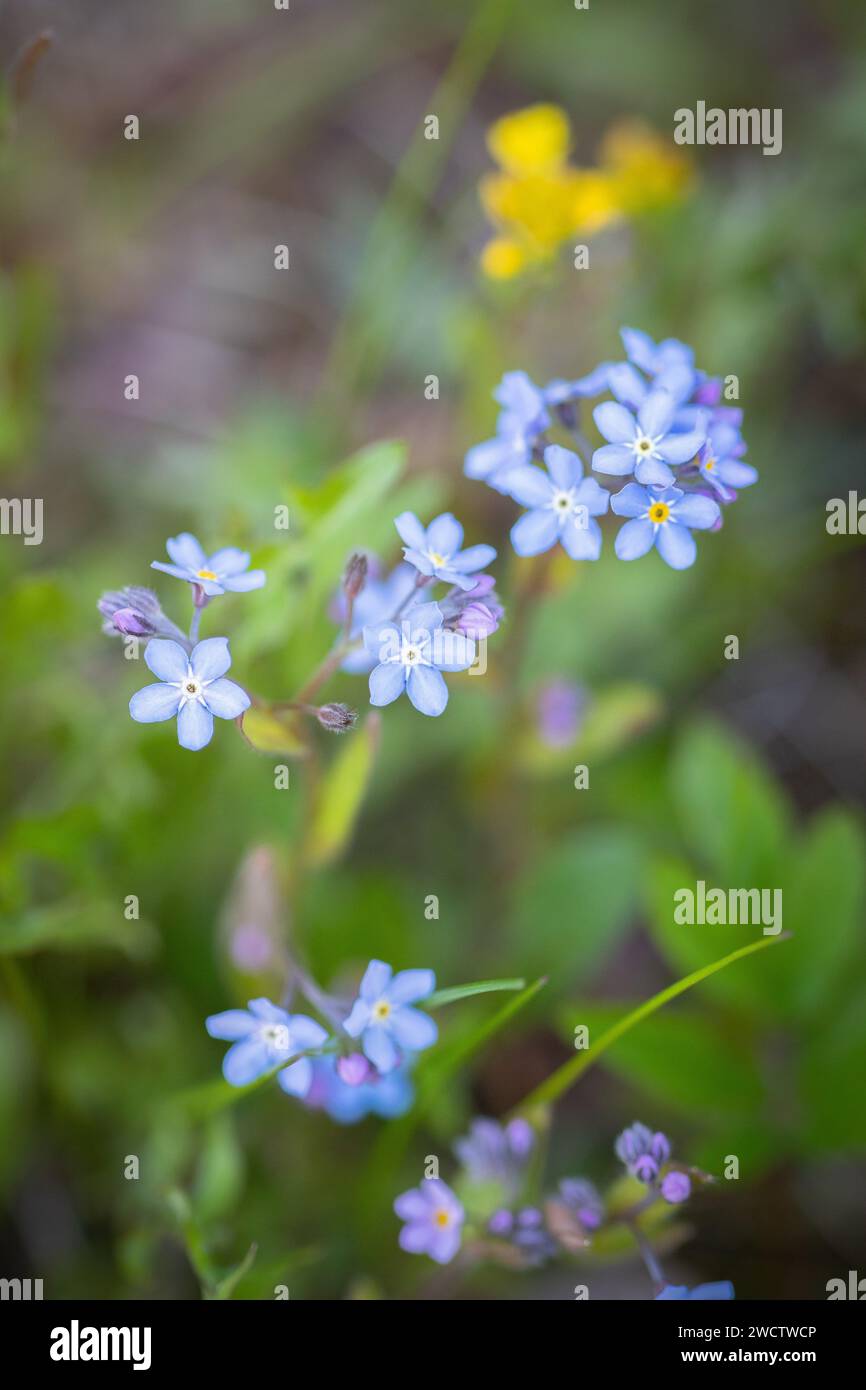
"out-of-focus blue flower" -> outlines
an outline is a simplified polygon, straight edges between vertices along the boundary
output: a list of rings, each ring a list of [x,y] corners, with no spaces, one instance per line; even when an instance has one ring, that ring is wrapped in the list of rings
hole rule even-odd
[[[267,579],[263,570],[249,570],[250,554],[233,547],[222,548],[208,557],[197,539],[189,533],[183,533],[167,540],[166,547],[172,563],[153,562],[151,567],[197,586],[209,597],[222,594],[227,591],[244,592],[262,587]]]
[[[544,451],[545,470],[531,464],[511,471],[508,481],[510,495],[521,505],[530,509],[511,528],[511,542],[517,554],[523,556],[539,555],[559,542],[570,557],[576,560],[596,560],[600,555],[602,540],[601,530],[595,518],[608,510],[609,494],[593,478],[584,478],[581,461],[575,453],[560,446],[550,445]]]
[[[448,689],[441,673],[467,670],[475,660],[475,644],[463,634],[444,627],[442,609],[435,602],[420,605],[410,610],[399,623],[389,622],[364,628],[364,645],[377,662],[369,676],[370,701],[374,706],[384,706],[393,702],[405,691],[416,709],[428,716],[440,716],[448,702]]]
[[[663,1177],[660,1188],[662,1197],[671,1204],[678,1204],[688,1199],[691,1193],[691,1180],[687,1174],[679,1170],[674,1169]]]
[[[404,604],[409,611],[408,600],[417,586],[418,573],[412,565],[402,562],[383,578],[379,576],[378,562],[374,558],[368,561],[367,578],[353,605],[350,638],[354,640],[362,636],[364,628],[392,619]],[[362,645],[351,650],[341,664],[341,669],[352,674],[367,674],[376,663],[375,656]],[[330,612],[335,622],[345,621],[347,599],[342,587],[335,596]]]
[[[600,1195],[594,1185],[587,1180],[567,1178],[560,1181],[559,1190],[562,1201],[576,1216],[586,1231],[596,1230],[601,1224],[604,1217],[604,1204]]]
[[[465,457],[464,470],[466,476],[485,482],[496,490],[501,491],[504,478],[511,469],[530,461],[535,443],[551,423],[544,392],[534,384],[524,371],[513,371],[505,374],[492,395],[503,407],[498,418],[496,436],[470,449]]]
[[[195,752],[210,743],[213,732],[213,718],[234,719],[250,706],[249,696],[225,675],[231,664],[227,638],[213,637],[198,643],[189,655],[177,642],[161,639],[150,640],[143,656],[148,667],[159,679],[160,683],[147,686],[135,693],[129,703],[130,714],[136,721],[146,723],[163,721],[176,716],[178,739],[180,745]]]
[[[398,1217],[406,1223],[400,1233],[399,1240],[401,1248],[409,1253],[425,1254],[439,1264],[448,1264],[460,1248],[464,1215],[463,1207],[451,1189],[441,1179],[425,1179],[418,1188],[412,1189],[398,1196],[394,1203],[394,1210]]]
[[[464,529],[451,513],[439,515],[426,529],[413,513],[406,511],[396,518],[395,525],[404,544],[404,558],[422,575],[468,590],[475,586],[477,573],[496,558],[496,550],[489,545],[481,544],[462,550]]]
[[[741,459],[746,447],[737,428],[726,422],[711,422],[707,430],[707,441],[697,455],[697,465],[701,475],[724,501],[730,501],[737,490],[753,485],[758,479],[758,470]]]
[[[471,1180],[478,1183],[499,1183],[509,1198],[513,1199],[521,1188],[527,1163],[535,1146],[534,1131],[527,1121],[517,1118],[504,1126],[491,1119],[482,1117],[472,1121],[468,1135],[457,1140],[454,1145],[454,1152]]]
[[[360,1038],[363,1052],[381,1074],[387,1074],[397,1065],[401,1052],[417,1052],[434,1044],[438,1036],[438,1025],[429,1016],[410,1006],[415,1002],[429,996],[435,990],[435,973],[428,969],[411,969],[392,974],[392,968],[382,961],[373,960],[369,964],[362,979],[358,997],[342,1027],[351,1038]]]
[[[687,495],[679,488],[648,489],[632,482],[611,498],[611,507],[615,514],[630,518],[616,536],[615,551],[620,560],[635,560],[656,546],[665,563],[678,570],[690,567],[696,558],[696,544],[691,533],[692,529],[710,529],[721,519],[718,504],[708,497],[695,493]]]
[[[349,1060],[327,1056],[313,1059],[313,1083],[303,1102],[310,1108],[323,1110],[338,1123],[347,1125],[356,1123],[371,1114],[387,1119],[399,1117],[409,1110],[414,1098],[414,1090],[410,1076],[411,1055],[407,1055],[401,1058],[396,1067],[384,1076],[368,1065],[367,1079],[354,1084],[343,1079],[339,1069],[339,1062]]]
[[[241,1087],[251,1083],[272,1070],[283,1061],[310,1048],[320,1047],[329,1035],[320,1024],[303,1015],[291,1015],[265,998],[250,1000],[246,1010],[233,1009],[207,1017],[205,1025],[210,1037],[233,1042],[223,1060],[223,1075],[230,1085]],[[277,1081],[284,1091],[299,1098],[307,1095],[313,1080],[312,1060],[306,1056],[277,1072]]]
[[[702,1301],[716,1301],[731,1300],[735,1298],[734,1285],[729,1281],[719,1281],[719,1282],[703,1284],[690,1289],[686,1286],[678,1286],[668,1285],[656,1296],[655,1301],[691,1300]]]
[[[605,361],[585,376],[576,380],[556,379],[548,383],[543,392],[545,402],[550,406],[557,407],[573,400],[597,395],[608,389],[609,374],[614,364]]]
[[[636,1122],[620,1134],[615,1143],[615,1152],[620,1161],[624,1163],[630,1174],[646,1184],[655,1180],[662,1165],[670,1159],[671,1149],[670,1142],[662,1132],[653,1133],[646,1125]]]
[[[685,433],[673,433],[672,428],[677,409],[677,400],[668,390],[653,390],[644,399],[637,409],[637,417],[619,402],[606,401],[594,408],[593,416],[600,433],[611,442],[593,452],[592,469],[607,474],[622,476],[634,473],[638,481],[644,485],[669,486],[675,481],[671,465],[682,465],[691,461],[706,440],[706,432],[701,426]]]
[[[571,745],[577,737],[588,699],[585,689],[571,682],[556,679],[544,685],[539,692],[536,701],[536,725],[540,739],[550,748],[562,748]]]
[[[557,1244],[545,1226],[542,1211],[533,1207],[524,1207],[514,1211],[503,1208],[493,1213],[487,1225],[488,1232],[495,1237],[506,1240],[521,1253],[523,1267],[535,1267],[557,1254]]]
[[[677,339],[666,339],[657,344],[648,334],[641,330],[625,327],[619,332],[629,360],[651,377],[655,377],[662,371],[674,366],[694,366],[694,352],[691,347]]]

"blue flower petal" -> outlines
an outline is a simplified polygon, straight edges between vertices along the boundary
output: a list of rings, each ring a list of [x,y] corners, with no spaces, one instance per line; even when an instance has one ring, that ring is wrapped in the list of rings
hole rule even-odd
[[[646,382],[634,366],[629,363],[618,363],[609,372],[609,388],[620,403],[631,410],[636,410],[648,394],[649,388]]]
[[[650,456],[638,459],[635,469],[635,476],[639,483],[645,486],[669,487],[674,481],[674,474],[668,465],[661,460]]]
[[[129,703],[129,712],[134,720],[145,723],[158,722],[174,717],[177,713],[181,692],[174,686],[161,683],[148,685],[134,694]]]
[[[666,434],[673,420],[676,408],[676,402],[668,392],[654,389],[645,399],[638,410],[638,421],[643,431],[652,438]]]
[[[169,539],[166,544],[166,549],[172,561],[178,566],[185,569],[196,570],[207,567],[205,554],[198,540],[189,533],[182,533],[176,537]]]
[[[382,996],[388,988],[392,977],[392,967],[379,959],[373,959],[369,963],[362,978],[359,989],[359,997],[368,1002],[374,1002]]]
[[[395,1045],[391,1037],[384,1027],[380,1026],[367,1028],[363,1035],[362,1044],[364,1053],[377,1069],[384,1074],[392,1070],[398,1062],[398,1053]]]
[[[232,1086],[244,1086],[254,1081],[271,1069],[273,1060],[266,1044],[257,1035],[235,1043],[224,1056],[222,1070],[225,1078]]]
[[[456,555],[462,547],[464,534],[463,527],[451,513],[444,513],[433,520],[427,530],[426,537],[426,547],[446,557],[451,557]]]
[[[685,525],[680,525],[675,522],[668,522],[661,525],[656,540],[656,546],[664,561],[672,568],[678,570],[689,568],[695,562],[697,546],[694,538]]]
[[[566,491],[576,486],[583,476],[583,466],[577,454],[570,450],[558,445],[551,445],[544,450],[544,462],[556,487],[561,490]]]
[[[359,998],[354,1003],[349,1015],[343,1023],[343,1029],[351,1038],[359,1037],[369,1023],[371,1015],[370,1003],[364,999]]]
[[[425,529],[415,514],[407,511],[398,516],[394,523],[399,535],[406,545],[419,550],[426,549],[426,533]]]
[[[632,473],[635,465],[635,456],[632,450],[618,444],[610,444],[601,447],[594,452],[592,459],[592,468],[596,471],[611,475],[622,476]]]
[[[439,671],[458,672],[465,671],[473,665],[476,655],[475,643],[472,639],[458,632],[443,628],[434,638],[432,656],[432,663]]]
[[[266,576],[263,570],[257,569],[240,574],[221,577],[221,583],[224,590],[231,592],[248,592],[263,587],[266,581]]]
[[[448,689],[443,677],[438,670],[430,666],[418,666],[410,669],[406,685],[407,693],[412,704],[420,713],[433,717],[440,716],[448,704]]]
[[[258,1026],[255,1018],[246,1010],[232,1009],[207,1017],[205,1021],[206,1030],[211,1037],[222,1040],[231,1041],[236,1041],[244,1037]]]
[[[677,522],[687,527],[697,529],[708,529],[715,525],[720,516],[720,510],[718,504],[710,498],[699,494],[688,494],[672,505],[672,512]]]
[[[647,519],[635,519],[626,522],[617,534],[615,542],[615,552],[618,558],[627,561],[642,557],[652,548],[655,538],[653,524]]]
[[[327,1031],[321,1024],[305,1015],[298,1014],[290,1016],[289,1029],[292,1051],[300,1051],[321,1046],[327,1041],[328,1035]]]
[[[431,969],[415,968],[401,971],[394,976],[387,990],[388,1000],[395,1005],[404,1005],[426,998],[435,991],[435,974]]]
[[[557,541],[559,534],[559,518],[551,508],[529,511],[516,522],[510,533],[512,545],[517,554],[524,557],[537,555],[550,549]]]
[[[434,1019],[416,1009],[407,1006],[395,1010],[390,1019],[391,1031],[399,1046],[404,1049],[412,1051],[422,1050],[433,1045],[438,1037],[438,1027]]]
[[[533,509],[544,508],[549,504],[553,491],[550,479],[542,469],[534,465],[525,465],[511,471],[508,475],[508,490],[511,497],[522,506]]]
[[[234,682],[225,678],[218,678],[207,685],[203,692],[206,705],[215,716],[225,719],[235,719],[250,706],[250,698],[243,689]]]
[[[370,703],[376,706],[384,706],[390,704],[402,694],[406,684],[406,670],[399,661],[389,661],[378,665],[370,672],[369,681]]]
[[[482,569],[496,559],[497,552],[495,548],[487,544],[476,544],[453,556],[448,566],[454,570],[465,573],[472,573]]]
[[[187,702],[179,712],[177,725],[178,739],[181,746],[191,751],[198,751],[210,742],[213,732],[213,716],[209,710],[197,700]]]
[[[613,444],[624,444],[633,440],[636,434],[635,419],[631,412],[619,403],[607,401],[595,407],[593,411],[593,417],[601,435]]]
[[[580,525],[574,520],[569,520],[562,529],[559,540],[567,554],[574,560],[598,560],[602,547],[602,532],[597,522],[590,517],[585,525]]]
[[[219,550],[209,557],[204,565],[197,567],[209,569],[222,579],[228,576],[235,576],[248,569],[250,561],[250,554],[235,547],[226,547]]]
[[[199,642],[193,650],[189,660],[194,674],[199,681],[211,681],[223,676],[232,664],[229,650],[228,639],[224,637],[212,637]]]
[[[691,461],[705,442],[705,435],[703,431],[697,430],[684,434],[668,434],[656,447],[658,452],[665,461],[672,464],[681,465]]]
[[[313,1066],[310,1058],[301,1058],[290,1066],[282,1068],[277,1074],[278,1085],[288,1094],[301,1098],[305,1097],[311,1088],[313,1077]]]
[[[185,650],[179,643],[168,639],[154,639],[147,643],[144,653],[144,659],[147,666],[161,681],[180,682],[187,678],[189,659]]]
[[[648,511],[652,499],[646,489],[635,483],[630,483],[611,497],[611,509],[617,516],[636,517],[642,516]]]

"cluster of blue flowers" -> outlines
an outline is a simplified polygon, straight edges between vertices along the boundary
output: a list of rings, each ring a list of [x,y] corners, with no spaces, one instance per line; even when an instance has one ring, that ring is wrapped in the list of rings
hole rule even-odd
[[[358,995],[349,1007],[316,991],[312,998],[328,1021],[329,1028],[304,1014],[294,1014],[266,999],[251,1000],[246,1010],[232,1009],[207,1017],[205,1026],[211,1037],[232,1043],[223,1060],[223,1075],[230,1085],[241,1087],[273,1075],[283,1091],[314,1108],[322,1108],[341,1124],[354,1123],[370,1113],[391,1119],[407,1111],[414,1097],[409,1073],[417,1054],[435,1044],[439,1031],[432,1017],[413,1006],[435,992],[435,973],[428,969],[407,969],[394,974],[390,966],[379,960],[371,960],[361,980]]]
[[[620,560],[634,560],[656,548],[664,562],[676,570],[690,567],[696,558],[695,530],[718,530],[722,523],[721,506],[735,501],[739,491],[757,481],[757,470],[743,460],[742,410],[722,403],[722,381],[696,368],[692,348],[673,338],[656,344],[646,333],[625,328],[622,337],[628,361],[603,363],[587,376],[574,381],[557,380],[538,388],[522,370],[507,373],[493,395],[501,407],[495,437],[469,450],[464,471],[527,509],[511,529],[511,541],[517,554],[532,557],[560,544],[572,559],[599,559],[603,538],[597,518],[609,510],[626,520],[616,536],[615,551]],[[605,443],[590,454],[579,430],[578,402],[609,391],[615,399],[602,402],[592,411],[595,424]],[[588,462],[596,474],[635,479],[612,495],[584,470]],[[557,426],[571,435],[570,448],[552,442],[548,433]]]
[[[395,525],[404,546],[404,562],[383,578],[376,557],[366,557],[362,582],[354,597],[343,588],[335,601],[333,617],[349,626],[349,639],[342,667],[349,672],[369,674],[370,703],[377,707],[391,704],[405,692],[417,711],[434,718],[445,710],[449,692],[443,674],[469,670],[476,660],[476,643],[497,630],[503,611],[495,592],[495,580],[482,570],[497,557],[494,547],[481,544],[463,548],[463,528],[450,512],[436,517],[426,529],[415,515],[407,511],[396,518]],[[430,597],[437,583],[451,586],[438,601]]]
[[[165,616],[155,594],[146,588],[132,587],[104,594],[98,603],[105,633],[148,639],[144,654],[145,663],[158,680],[133,694],[128,707],[132,718],[141,723],[162,722],[176,717],[179,745],[196,752],[211,742],[215,717],[230,720],[239,718],[251,704],[249,695],[225,675],[232,664],[227,637],[214,637],[198,642],[198,628],[202,611],[215,596],[230,592],[245,592],[262,587],[266,581],[262,570],[250,570],[250,555],[230,546],[207,556],[195,536],[184,533],[167,541],[167,550],[172,563],[153,562],[151,566],[189,584],[193,602],[192,620],[187,635]]]
[[[510,1268],[532,1268],[563,1252],[573,1254],[592,1245],[593,1238],[604,1226],[634,1219],[657,1200],[678,1205],[691,1195],[692,1179],[682,1165],[672,1164],[670,1140],[637,1122],[619,1135],[614,1149],[629,1175],[646,1185],[648,1193],[630,1212],[623,1212],[619,1206],[609,1212],[594,1184],[582,1178],[564,1178],[553,1193],[539,1205],[523,1203],[536,1143],[535,1133],[527,1121],[517,1118],[504,1125],[489,1119],[475,1119],[468,1134],[453,1146],[461,1167],[453,1190],[439,1176],[425,1178],[418,1188],[402,1193],[394,1202],[394,1211],[404,1224],[399,1236],[400,1246],[409,1253],[424,1254],[439,1264],[448,1264],[464,1244],[478,1258],[492,1259]],[[733,1285],[727,1281],[689,1288],[669,1284],[658,1277],[656,1261],[652,1263],[657,1299],[733,1299]],[[707,1175],[691,1169],[692,1175],[705,1183]]]

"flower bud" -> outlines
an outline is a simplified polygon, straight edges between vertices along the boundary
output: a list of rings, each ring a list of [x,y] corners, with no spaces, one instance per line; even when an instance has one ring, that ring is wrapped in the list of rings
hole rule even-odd
[[[688,1175],[678,1170],[673,1170],[665,1175],[661,1184],[661,1194],[668,1203],[675,1204],[687,1200],[691,1192],[691,1183]]]
[[[336,1064],[336,1069],[340,1078],[347,1086],[358,1086],[368,1080],[372,1072],[372,1068],[366,1057],[359,1053],[353,1053],[347,1056],[339,1057]]]
[[[324,705],[317,709],[316,714],[319,723],[325,728],[334,733],[344,733],[354,726],[357,720],[357,713],[345,704],[337,702]]]
[[[466,636],[476,640],[489,636],[498,629],[499,621],[495,613],[486,604],[479,602],[472,602],[464,607],[452,625],[454,630]]]
[[[343,590],[348,600],[354,600],[362,590],[366,581],[368,570],[368,560],[366,555],[356,552],[350,558],[343,579]]]

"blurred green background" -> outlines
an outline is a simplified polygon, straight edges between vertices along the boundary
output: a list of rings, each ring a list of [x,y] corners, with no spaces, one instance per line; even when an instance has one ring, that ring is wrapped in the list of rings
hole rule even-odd
[[[548,1171],[609,1179],[614,1135],[635,1117],[671,1133],[679,1155],[720,1173],[725,1154],[740,1156],[742,1177],[696,1202],[669,1271],[681,1282],[732,1277],[740,1297],[824,1298],[825,1283],[866,1260],[866,1030],[863,913],[864,559],[859,537],[826,534],[825,503],[861,485],[866,397],[866,11],[855,3],[623,1],[578,12],[563,0],[473,5],[294,0],[287,14],[253,1],[9,0],[0,11],[5,66],[0,353],[2,494],[45,498],[44,544],[0,537],[2,659],[0,924],[0,1273],[45,1277],[47,1296],[198,1298],[195,1266],[224,1272],[259,1247],[233,1296],[378,1297],[571,1298],[574,1268],[430,1283],[431,1266],[398,1251],[391,1203],[435,1152],[448,1179],[451,1144],[475,1113],[502,1114],[568,1056],[576,1023],[598,1027],[682,974],[754,938],[754,929],[673,927],[671,892],[700,878],[726,886],[782,886],[791,941],[717,976],[626,1038],[556,1109]],[[225,724],[200,756],[178,749],[171,729],[136,726],[125,709],[142,669],[101,633],[94,603],[103,589],[153,582],[170,616],[186,621],[186,591],[148,569],[170,535],[191,529],[209,549],[241,543],[269,573],[263,592],[218,600],[202,631],[230,635],[236,679],[271,698],[288,698],[334,640],[327,602],[353,547],[398,558],[393,515],[455,510],[472,540],[497,543],[499,588],[512,615],[526,577],[506,542],[513,504],[461,476],[464,450],[494,431],[492,389],[505,369],[572,378],[613,356],[621,323],[693,342],[702,368],[739,375],[750,459],[762,472],[687,573],[614,560],[611,534],[597,566],[557,566],[520,639],[508,619],[490,643],[486,678],[453,678],[447,714],[426,721],[403,702],[385,711],[379,749],[354,834],[301,875],[307,769],[292,761],[289,791],[274,791],[274,754],[255,753]],[[175,1098],[218,1076],[223,1048],[205,1037],[203,1017],[262,991],[280,995],[279,939],[303,956],[320,979],[350,986],[370,957],[435,968],[440,986],[491,976],[547,974],[549,985],[427,1103],[413,1131],[372,1119],[346,1130],[269,1088],[211,1116]],[[581,165],[616,119],[639,116],[670,138],[675,108],[696,104],[783,108],[783,154],[733,147],[696,150],[694,191],[679,203],[591,238],[591,270],[576,273],[567,254],[543,273],[499,285],[481,277],[477,259],[488,234],[476,186],[491,166],[484,131],[502,113],[547,100],[568,112]],[[581,686],[587,715],[574,744],[551,753],[534,733],[536,697],[551,679]],[[252,920],[274,936],[272,968],[243,979],[229,952],[232,930]],[[591,1269],[592,1296],[647,1297],[646,1277],[632,1259]],[[440,1018],[449,1045],[494,1015],[496,998],[456,1005]],[[340,675],[326,691],[366,711],[364,679]],[[17,55],[46,27],[54,39],[29,72]],[[349,745],[316,737],[322,771]],[[291,270],[274,270],[274,245],[290,246]],[[141,1179],[124,1180],[124,1156],[141,1156]],[[423,118],[439,115],[440,141],[423,140]],[[140,375],[141,400],[124,400],[126,374]],[[291,531],[274,532],[278,504],[291,507]],[[140,116],[141,139],[121,138],[127,114]],[[590,789],[574,790],[573,766],[590,766]],[[739,661],[722,656],[728,634],[740,637]],[[424,919],[426,895],[440,897],[439,920]],[[428,374],[440,377],[440,399],[424,399]]]

